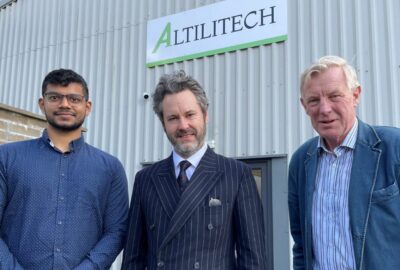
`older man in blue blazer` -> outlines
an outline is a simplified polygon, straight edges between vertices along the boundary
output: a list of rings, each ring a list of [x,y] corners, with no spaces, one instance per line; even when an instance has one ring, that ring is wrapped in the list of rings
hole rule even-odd
[[[354,69],[342,58],[335,56],[326,56],[321,58],[303,73],[301,80],[301,102],[319,136],[308,141],[293,154],[289,169],[289,205],[291,232],[294,240],[293,255],[293,268],[313,270],[324,269],[391,270],[400,269],[400,199],[398,186],[400,178],[400,130],[392,127],[373,127],[356,118],[356,108],[360,98],[361,88]]]
[[[249,168],[241,162],[215,154],[205,143],[208,101],[204,91],[197,81],[181,71],[173,74],[162,76],[153,95],[153,108],[161,121],[166,134],[174,148],[170,157],[142,170],[136,175],[131,203],[129,232],[124,254],[122,269],[148,269],[183,270],[196,269],[219,270],[246,269],[266,270],[266,257],[262,207],[254,179]]]

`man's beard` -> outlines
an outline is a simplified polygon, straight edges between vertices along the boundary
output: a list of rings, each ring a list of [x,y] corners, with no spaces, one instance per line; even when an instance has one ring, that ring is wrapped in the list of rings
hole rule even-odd
[[[58,130],[63,131],[69,132],[70,131],[74,131],[78,129],[83,125],[85,118],[84,116],[82,119],[77,119],[77,121],[71,124],[58,124],[55,120],[54,122],[54,118],[51,118],[46,115],[46,118],[49,125]]]
[[[177,153],[184,158],[187,158],[191,156],[195,153],[203,146],[206,133],[206,125],[204,125],[204,129],[203,129],[202,133],[197,132],[197,130],[192,128],[188,129],[184,131],[177,131],[174,135],[174,136],[167,135],[168,138]],[[196,140],[193,142],[181,144],[174,138],[185,134],[187,133],[192,134],[195,136]]]

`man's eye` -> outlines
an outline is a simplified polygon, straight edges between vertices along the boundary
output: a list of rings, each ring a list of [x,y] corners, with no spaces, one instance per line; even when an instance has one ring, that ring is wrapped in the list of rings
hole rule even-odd
[[[318,101],[318,99],[310,99],[309,101],[308,99],[308,104],[316,104]]]
[[[61,98],[57,95],[49,95],[48,98],[50,101],[56,101],[60,99]]]
[[[71,102],[76,103],[80,103],[81,102],[81,98],[80,97],[70,96],[69,99]]]

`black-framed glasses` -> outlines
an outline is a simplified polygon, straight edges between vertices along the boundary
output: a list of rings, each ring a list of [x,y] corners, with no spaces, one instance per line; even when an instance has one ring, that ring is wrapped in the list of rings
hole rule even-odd
[[[64,95],[56,93],[45,93],[44,96],[47,102],[55,104],[59,104],[63,101],[64,97],[66,98],[69,104],[74,105],[80,105],[86,99],[85,96],[77,94],[70,94]]]

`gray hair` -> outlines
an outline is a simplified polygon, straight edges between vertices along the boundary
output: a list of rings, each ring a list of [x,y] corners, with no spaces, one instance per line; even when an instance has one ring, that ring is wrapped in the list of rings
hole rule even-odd
[[[183,70],[173,72],[172,74],[166,74],[161,77],[158,83],[152,96],[153,100],[153,109],[159,118],[164,125],[163,116],[162,103],[164,98],[166,95],[175,94],[181,92],[185,90],[190,90],[194,95],[204,115],[207,111],[208,107],[208,100],[206,96],[205,92],[200,84],[190,76],[186,74]]]
[[[328,55],[330,56],[324,56],[320,58],[315,62],[307,69],[302,73],[301,77],[301,81],[300,90],[302,95],[305,83],[316,73],[320,73],[325,71],[331,67],[339,67],[343,70],[346,80],[347,86],[349,90],[353,90],[360,86],[355,69],[350,65],[348,64],[346,60],[338,56]]]

